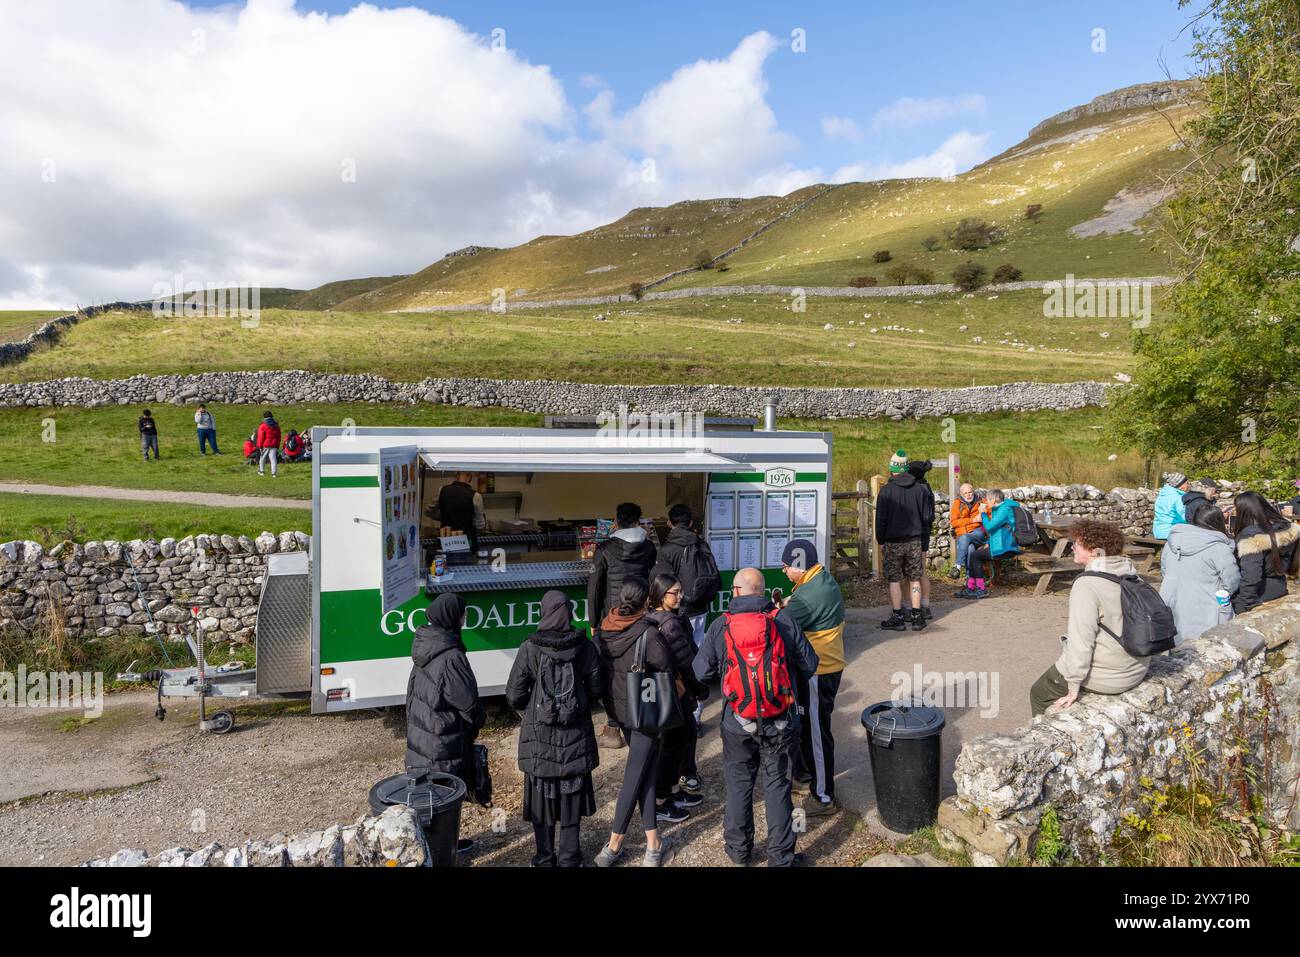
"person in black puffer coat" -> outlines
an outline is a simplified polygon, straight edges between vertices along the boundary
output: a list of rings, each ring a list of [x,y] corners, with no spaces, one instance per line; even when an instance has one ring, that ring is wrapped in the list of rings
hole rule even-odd
[[[537,849],[533,866],[582,867],[580,841],[581,818],[595,813],[596,803],[591,773],[600,762],[590,709],[605,691],[604,672],[594,643],[574,628],[568,597],[553,589],[542,596],[538,630],[526,638],[519,648],[505,688],[508,705],[523,715],[519,736],[519,769],[524,773],[523,817],[533,825]],[[556,842],[557,826],[559,830],[558,856]]]
[[[457,594],[441,594],[427,609],[428,624],[417,629],[412,648],[414,666],[408,684],[406,700],[407,740],[406,765],[409,770],[425,767],[455,775],[472,788],[475,780],[473,744],[485,720],[485,711],[479,699],[477,682],[469,664],[461,633],[465,612],[465,601]]]
[[[1283,597],[1288,593],[1287,577],[1294,568],[1300,541],[1300,526],[1286,519],[1259,493],[1247,491],[1240,494],[1234,500],[1237,530],[1235,537],[1237,558],[1241,576],[1238,592],[1232,597],[1233,610],[1239,614],[1266,602]]]
[[[692,666],[697,649],[692,638],[690,620],[682,611],[682,584],[674,575],[658,574],[651,582],[647,620],[658,628],[672,655],[678,677],[679,702],[683,715],[692,714],[700,700],[707,697],[709,688],[694,677]],[[689,808],[701,803],[696,760],[697,735],[693,724],[684,722],[682,726],[663,732],[656,791],[656,802],[661,808],[670,801],[681,808]]]

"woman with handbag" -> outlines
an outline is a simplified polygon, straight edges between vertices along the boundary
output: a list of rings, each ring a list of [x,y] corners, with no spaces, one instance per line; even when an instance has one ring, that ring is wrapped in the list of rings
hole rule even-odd
[[[694,676],[692,667],[696,651],[690,622],[682,608],[683,588],[679,579],[667,572],[654,576],[650,584],[648,620],[656,626],[667,644],[674,660],[678,701],[683,715],[694,714],[698,701],[707,696],[707,689]],[[696,765],[697,737],[693,723],[685,722],[679,726],[666,731],[662,735],[656,795],[659,822],[676,823],[689,817],[686,809],[702,803]]]
[[[619,592],[617,605],[604,617],[595,633],[611,679],[609,698],[628,745],[628,756],[608,842],[594,860],[598,867],[613,867],[625,857],[623,843],[635,809],[639,804],[647,845],[641,865],[651,867],[666,866],[675,852],[671,842],[660,837],[657,827],[655,792],[662,731],[682,722],[674,686],[675,678],[672,654],[655,624],[646,619],[648,588],[644,578],[626,578]]]
[[[554,590],[545,592],[540,603],[541,617],[536,632],[528,636],[519,648],[506,687],[507,703],[522,714],[519,742],[519,766],[524,775],[522,816],[533,825],[537,850],[532,866],[581,867],[582,861],[580,842],[580,819],[595,813],[596,803],[591,771],[600,763],[590,706],[605,692],[604,672],[594,643],[574,628],[568,597]],[[558,855],[556,841],[557,826],[559,831]]]

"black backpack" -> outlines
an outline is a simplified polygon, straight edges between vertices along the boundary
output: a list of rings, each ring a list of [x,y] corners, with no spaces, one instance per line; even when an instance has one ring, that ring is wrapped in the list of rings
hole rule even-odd
[[[1174,649],[1177,631],[1173,614],[1156,590],[1135,574],[1119,575],[1097,571],[1083,571],[1080,576],[1092,575],[1117,583],[1120,587],[1123,622],[1121,634],[1116,634],[1099,620],[1098,625],[1118,642],[1127,653],[1135,657],[1147,657]]]
[[[1022,505],[1017,504],[1012,507],[1013,518],[1013,536],[1016,544],[1022,547],[1032,546],[1039,542],[1039,535],[1035,519],[1032,512]]]
[[[719,571],[710,549],[706,542],[701,540],[684,547],[679,565],[677,576],[682,585],[683,597],[686,604],[697,607],[711,604],[715,595],[722,588],[722,584]]]
[[[587,709],[584,686],[578,678],[573,662],[552,657],[540,651],[532,703],[538,719],[544,725],[571,726]]]

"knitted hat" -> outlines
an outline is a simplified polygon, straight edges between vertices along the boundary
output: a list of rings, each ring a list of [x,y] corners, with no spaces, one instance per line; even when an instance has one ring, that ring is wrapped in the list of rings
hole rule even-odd
[[[783,550],[781,560],[783,566],[794,567],[804,570],[811,568],[818,563],[818,556],[815,545],[811,541],[804,539],[793,539],[787,543]]]
[[[902,473],[908,469],[909,462],[905,449],[898,449],[890,459],[889,469],[892,474]]]
[[[1166,485],[1176,487],[1181,485],[1188,480],[1185,474],[1177,471],[1165,472],[1163,477]]]

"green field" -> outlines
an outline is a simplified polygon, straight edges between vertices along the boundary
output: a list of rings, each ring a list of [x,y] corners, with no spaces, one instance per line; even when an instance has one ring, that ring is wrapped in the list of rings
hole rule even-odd
[[[98,316],[69,330],[57,344],[3,370],[10,381],[37,381],[78,375],[104,379],[153,374],[307,367],[317,372],[371,372],[400,381],[416,381],[430,375],[620,383],[692,383],[893,387],[992,384],[1018,380],[1066,381],[1108,378],[1131,367],[1127,319],[1046,319],[1041,290],[1009,293],[950,294],[914,299],[807,298],[805,312],[792,312],[790,300],[777,296],[707,297],[626,304],[610,308],[572,307],[495,314],[490,312],[371,314],[264,310],[258,328],[244,329],[237,319],[157,318],[125,313]]]
[[[77,541],[179,538],[198,533],[207,533],[255,536],[263,531],[308,530],[312,514],[305,510],[276,508],[223,508],[169,503],[121,501],[65,496],[12,493],[0,495],[0,542],[22,539],[33,539],[48,547],[65,539]]]
[[[67,312],[55,310],[0,310],[0,343],[18,341],[24,339],[50,318],[67,314]]]

